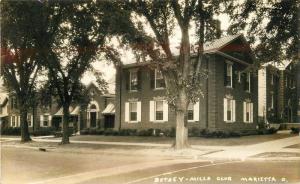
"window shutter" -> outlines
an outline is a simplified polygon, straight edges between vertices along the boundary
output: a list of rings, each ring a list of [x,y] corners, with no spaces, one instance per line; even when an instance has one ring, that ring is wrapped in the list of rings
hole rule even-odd
[[[233,116],[232,114],[233,118],[233,122],[237,121],[236,120],[236,101],[234,100],[232,100],[232,108],[233,108],[232,112]]]
[[[13,123],[12,125],[13,120],[13,116],[10,117],[11,123],[10,121],[11,127],[13,127]]]
[[[155,70],[150,70],[150,88],[153,89],[155,88]]]
[[[31,115],[31,128],[33,125],[33,115]]]
[[[149,107],[150,113],[149,111],[150,118],[150,122],[153,122],[154,120],[154,101],[150,101],[150,109]]]
[[[43,127],[43,117],[44,119],[43,115],[40,115],[40,126]]]
[[[224,108],[224,121],[227,121],[227,100],[228,99],[224,98],[224,105],[223,103],[224,107],[223,110]]]
[[[227,86],[227,64],[228,63],[224,62],[224,86]]]
[[[49,123],[48,121],[48,126],[50,126],[51,128],[52,124],[52,116],[50,114],[48,117]]]
[[[141,102],[139,102],[141,101],[137,102],[137,121],[140,122],[141,122]]]
[[[20,116],[16,117],[18,118],[17,125],[19,128],[21,124],[20,120]]]
[[[199,121],[199,101],[197,101],[194,105],[193,114],[194,112],[194,121]]]
[[[246,104],[247,106],[246,102],[243,102],[243,122],[246,122]]]
[[[125,104],[125,122],[129,122],[129,104],[127,101]]]
[[[252,124],[253,120],[253,103],[250,103],[250,121]]]
[[[163,103],[163,121],[166,122],[168,121],[168,104],[166,100],[164,100]]]

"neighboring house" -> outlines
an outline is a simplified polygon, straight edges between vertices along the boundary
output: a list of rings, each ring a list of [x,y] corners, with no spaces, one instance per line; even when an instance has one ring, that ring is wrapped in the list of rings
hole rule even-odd
[[[208,77],[201,82],[203,87],[201,89],[204,95],[199,97],[199,101],[194,104],[190,104],[188,108],[188,127],[206,128],[210,130],[239,131],[245,131],[257,129],[258,114],[257,83],[257,72],[249,72],[254,61],[252,53],[248,43],[242,35],[234,35],[219,39],[205,45],[205,52],[206,58],[201,65],[203,70],[208,70]],[[117,68],[116,93],[116,126],[120,129],[168,129],[175,126],[175,114],[174,110],[170,108],[165,98],[166,94],[164,79],[160,71],[151,69],[148,63],[134,63],[121,66]]]
[[[280,115],[278,107],[278,103],[279,95],[278,96],[279,88],[279,73],[280,75],[279,69],[272,65],[272,63],[267,63],[262,66],[262,67],[258,72],[258,106],[259,112],[258,110],[259,120],[261,122],[271,122],[278,121],[280,117]]]
[[[0,122],[1,128],[7,127],[8,125],[8,97],[6,93],[0,93]]]
[[[70,122],[69,127],[73,127],[75,131],[81,130],[84,128],[114,128],[114,95],[110,94],[102,94],[95,84],[91,83],[87,87],[88,91],[87,98],[89,97],[91,100],[87,106],[76,104],[71,105],[69,110],[70,114]],[[28,117],[27,119],[30,132],[43,129],[52,128],[56,130],[61,130],[62,125],[62,121],[63,111],[62,107],[57,104],[56,100],[52,99],[50,104],[44,105],[38,105],[35,107],[28,110]],[[11,94],[7,99],[6,107],[7,109],[7,114],[4,115],[7,117],[8,126],[13,127],[20,127],[20,115],[18,107],[16,98]]]
[[[280,122],[291,123],[300,122],[297,120],[298,102],[299,100],[297,96],[297,88],[296,84],[297,80],[295,63],[291,62],[276,63],[270,62],[263,65],[262,69],[259,70],[259,116],[262,121],[272,123]]]

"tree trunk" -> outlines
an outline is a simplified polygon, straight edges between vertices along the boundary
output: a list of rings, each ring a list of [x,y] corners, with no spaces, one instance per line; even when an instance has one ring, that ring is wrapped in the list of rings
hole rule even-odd
[[[61,144],[68,144],[70,143],[69,138],[69,125],[68,127],[69,123],[69,106],[68,104],[64,104],[63,107],[63,119],[62,134],[62,139]]]
[[[176,137],[175,144],[174,148],[178,150],[181,149],[189,148],[188,139],[188,129],[185,124],[185,116],[184,112],[180,111],[176,111]]]
[[[27,110],[24,109],[27,109],[22,107],[20,108],[21,112],[20,113],[21,115],[20,119],[21,123],[21,142],[27,142],[31,141],[31,140],[28,128],[27,115]]]

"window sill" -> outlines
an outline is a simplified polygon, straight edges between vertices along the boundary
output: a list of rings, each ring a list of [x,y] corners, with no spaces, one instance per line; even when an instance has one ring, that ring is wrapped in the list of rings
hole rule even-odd
[[[139,123],[139,121],[130,121],[127,123]]]
[[[155,88],[152,90],[156,91],[161,90],[165,90],[167,88]]]
[[[155,123],[164,123],[168,121],[160,120],[156,120],[152,122]]]
[[[138,90],[130,90],[127,92],[132,93],[138,92]]]
[[[252,124],[254,122],[243,122],[246,124]]]
[[[226,123],[234,123],[236,121],[223,121]]]
[[[192,123],[197,123],[199,121],[191,120],[187,120],[187,122]]]
[[[233,89],[233,87],[231,86],[224,86],[228,89]]]

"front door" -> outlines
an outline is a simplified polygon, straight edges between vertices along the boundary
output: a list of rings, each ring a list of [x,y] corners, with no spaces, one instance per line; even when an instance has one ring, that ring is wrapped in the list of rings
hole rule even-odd
[[[90,112],[90,126],[92,127],[96,127],[96,112]]]
[[[114,128],[114,115],[105,115],[105,121],[104,128]]]

